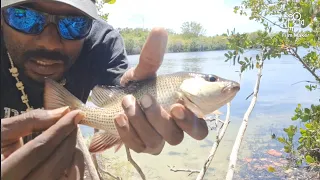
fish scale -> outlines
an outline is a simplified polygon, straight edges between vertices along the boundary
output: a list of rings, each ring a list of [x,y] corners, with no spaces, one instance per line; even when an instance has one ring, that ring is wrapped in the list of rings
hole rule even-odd
[[[162,77],[158,78],[154,81],[148,81],[145,83],[141,84],[141,88],[128,91],[124,91],[124,94],[122,96],[115,98],[110,97],[110,103],[105,105],[101,108],[96,109],[89,107],[84,106],[79,108],[85,112],[86,112],[86,116],[81,122],[81,124],[86,125],[112,133],[116,135],[118,134],[114,122],[114,117],[120,113],[124,112],[122,108],[121,102],[120,100],[124,98],[124,95],[131,94],[140,102],[143,95],[147,93],[154,97],[159,104],[161,104],[164,109],[168,111],[171,105],[177,102],[177,97],[175,92],[179,89],[179,85],[183,80],[183,78],[173,76],[169,78],[167,77]],[[99,99],[99,93],[93,93],[93,99]],[[161,91],[157,91],[157,89],[162,89]]]
[[[133,95],[139,103],[144,94],[148,94],[155,98],[156,102],[160,104],[168,113],[171,106],[179,100],[182,101],[185,106],[199,117],[203,117],[203,115],[214,111],[221,107],[234,98],[240,87],[239,83],[213,75],[184,72],[179,72],[170,74],[160,75],[156,77],[140,81],[129,82],[125,87],[113,86],[104,86],[98,85],[93,88],[92,93],[91,100],[97,107],[88,106],[84,104],[62,86],[50,79],[46,79],[45,83],[44,100],[44,105],[46,109],[53,109],[68,105],[72,110],[79,109],[85,113],[85,117],[79,124],[89,126],[100,130],[101,132],[94,135],[88,150],[92,153],[101,152],[114,146],[117,152],[120,149],[122,142],[117,130],[114,120],[117,115],[124,112],[122,105],[122,101],[125,95]]]

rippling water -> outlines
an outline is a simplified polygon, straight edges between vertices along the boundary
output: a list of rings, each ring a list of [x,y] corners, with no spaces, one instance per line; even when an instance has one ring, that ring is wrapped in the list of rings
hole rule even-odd
[[[248,127],[238,157],[240,161],[246,158],[269,158],[265,152],[272,148],[281,151],[281,145],[270,138],[272,132],[282,136],[282,129],[292,123],[291,118],[298,103],[300,103],[304,106],[308,106],[313,103],[319,103],[320,91],[308,92],[305,88],[306,83],[293,84],[299,81],[309,80],[313,80],[312,76],[306,71],[298,61],[291,56],[282,56],[282,59],[273,59],[265,63],[263,71],[257,103],[249,119]],[[206,179],[224,179],[229,162],[228,157],[230,153],[244,114],[248,107],[251,99],[245,100],[247,96],[251,94],[256,80],[256,70],[247,71],[242,76],[240,81],[239,72],[239,66],[233,66],[230,62],[225,62],[224,51],[214,51],[212,52],[174,53],[166,54],[162,65],[158,72],[162,74],[170,73],[180,71],[189,71],[214,74],[227,78],[235,80],[241,83],[241,90],[234,99],[231,104],[231,121],[222,143],[220,145],[209,169]],[[166,165],[173,165],[180,168],[200,169],[207,156],[215,139],[216,131],[211,131],[207,138],[202,141],[197,141],[190,138],[186,134],[184,140],[179,146],[172,146],[166,145],[162,153],[157,156],[133,153],[133,157],[144,170],[148,178],[146,179],[195,179],[196,175],[188,176],[188,173],[178,172],[171,172]],[[114,154],[112,150],[106,152],[107,157],[113,160],[109,167],[122,167],[118,162],[126,162],[125,150],[122,148],[119,153]],[[135,170],[128,164],[129,169],[123,168],[123,171],[113,172],[123,176],[128,172],[127,177],[136,176]],[[139,55],[129,56],[130,66],[134,66],[139,62]],[[85,135],[91,134],[93,129],[82,126]],[[248,51],[245,56],[256,57],[257,51]],[[243,179],[245,175],[236,174],[236,178]],[[248,166],[239,161],[237,166]],[[226,113],[226,107],[222,107],[221,112]],[[259,175],[255,176],[253,173],[254,179],[259,179]],[[275,176],[270,179],[277,179]]]

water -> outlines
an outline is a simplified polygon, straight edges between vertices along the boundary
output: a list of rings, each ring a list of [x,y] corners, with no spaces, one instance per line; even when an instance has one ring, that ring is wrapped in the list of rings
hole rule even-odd
[[[270,138],[271,134],[283,135],[282,129],[293,123],[291,118],[298,103],[301,103],[304,108],[313,103],[319,103],[320,91],[309,92],[303,87],[307,83],[292,84],[299,81],[310,80],[314,79],[302,66],[300,62],[291,56],[284,55],[279,59],[274,59],[265,62],[257,103],[250,117],[247,129],[240,151],[238,158],[237,167],[242,167],[242,169],[248,169],[249,165],[241,161],[245,158],[272,158],[266,154],[266,151],[272,148],[281,151],[281,145]],[[228,159],[236,136],[244,114],[248,107],[251,99],[245,100],[253,91],[257,75],[257,70],[246,71],[239,80],[239,65],[234,66],[228,62],[224,62],[226,51],[214,51],[212,52],[173,53],[165,54],[163,64],[157,73],[162,74],[171,73],[179,71],[191,71],[205,73],[215,74],[222,77],[235,80],[241,83],[241,90],[234,99],[231,104],[231,121],[222,142],[221,142],[205,179],[224,179],[229,161]],[[164,149],[160,155],[156,156],[132,153],[133,157],[142,168],[148,179],[195,179],[196,174],[188,176],[189,173],[181,172],[174,172],[170,171],[167,165],[174,166],[178,168],[200,169],[207,157],[215,138],[216,132],[212,130],[206,139],[202,141],[197,141],[186,135],[184,141],[177,146],[172,146],[166,145]],[[108,159],[113,159],[108,165],[111,167],[110,171],[116,174],[129,177],[137,175],[131,165],[126,165],[127,168],[121,168],[126,162],[124,147],[118,153],[114,154],[112,150],[105,152]],[[250,172],[254,179],[263,179],[270,175],[265,170],[261,170],[256,176],[254,171],[246,171],[246,174]],[[137,64],[139,60],[139,55],[128,56],[131,67]],[[91,134],[93,129],[82,126],[85,135]],[[249,51],[244,55],[255,57],[258,51]],[[234,174],[236,179],[244,179],[243,172]],[[222,107],[220,111],[226,114],[226,107]],[[111,169],[118,167],[123,170],[114,171]],[[277,177],[273,177],[270,179],[277,179]],[[265,177],[261,177],[264,172]],[[220,116],[223,120],[224,115]]]

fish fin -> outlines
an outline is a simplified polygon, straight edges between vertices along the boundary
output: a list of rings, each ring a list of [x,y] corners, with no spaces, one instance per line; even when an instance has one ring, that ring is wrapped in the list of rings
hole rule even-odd
[[[102,107],[108,104],[115,102],[119,102],[119,100],[121,101],[124,96],[128,94],[132,94],[136,91],[142,86],[143,82],[135,81],[129,81],[126,86],[111,86],[97,85],[93,88],[92,93],[91,99],[93,103],[97,106]],[[148,79],[144,81],[146,82],[150,79]]]
[[[93,88],[92,93],[91,99],[94,105],[101,107],[105,106],[105,105],[118,100],[118,98],[120,98],[125,94],[124,91],[123,87],[117,86],[104,86],[98,85]]]
[[[114,135],[109,133],[103,132],[105,133],[98,133],[94,134],[89,147],[89,152],[92,153],[99,153],[111,148],[111,147],[115,146],[116,147],[115,152],[116,152],[120,149],[122,142],[119,136]]]
[[[72,94],[66,89],[58,83],[51,79],[47,78],[45,78],[44,91],[44,108],[47,109],[54,109],[59,108],[64,106],[68,106],[72,109],[76,109],[83,105],[83,103],[76,97]]]

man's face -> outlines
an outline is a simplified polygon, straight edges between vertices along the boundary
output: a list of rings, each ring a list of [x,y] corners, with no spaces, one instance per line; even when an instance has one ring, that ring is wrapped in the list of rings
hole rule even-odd
[[[13,29],[4,22],[3,15],[1,18],[1,26],[3,33],[5,45],[15,65],[19,67],[23,72],[19,73],[23,73],[35,81],[42,82],[44,77],[48,77],[55,80],[58,80],[62,78],[64,72],[68,70],[78,57],[83,45],[84,40],[67,40],[60,37],[56,24],[52,23],[47,25],[40,35],[28,35]],[[81,15],[80,11],[70,6],[55,2],[38,2],[28,6],[35,10],[52,14],[63,15]]]

